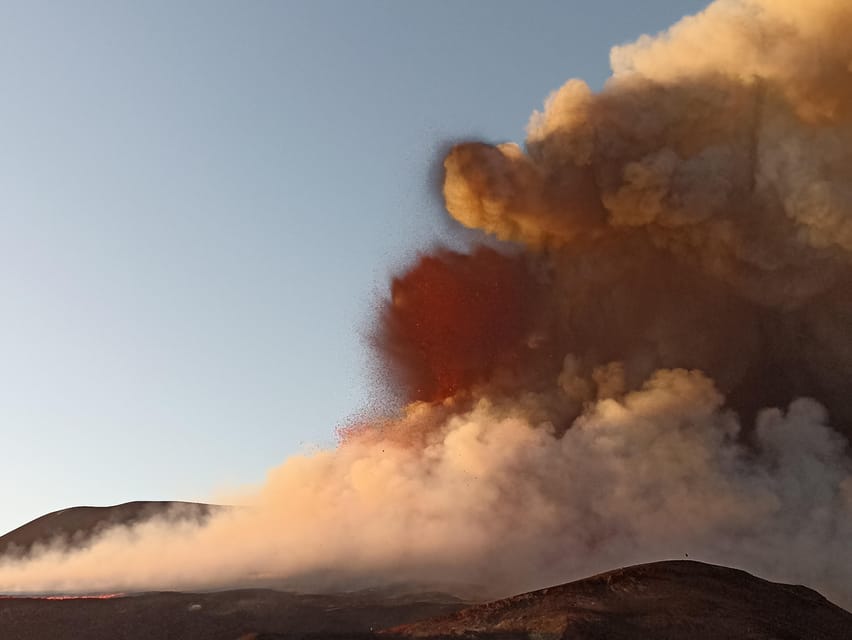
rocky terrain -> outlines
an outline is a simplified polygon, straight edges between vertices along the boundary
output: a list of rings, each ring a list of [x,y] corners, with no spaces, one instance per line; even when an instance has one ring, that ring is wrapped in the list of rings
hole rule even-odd
[[[582,580],[465,609],[447,617],[399,627],[390,631],[397,635],[420,638],[496,635],[514,638],[589,640],[678,639],[703,640],[738,639],[761,640],[839,640],[852,638],[852,614],[836,606],[811,589],[766,581],[739,570],[689,561],[667,561],[619,569]]]
[[[370,632],[410,622],[448,614],[461,608],[464,604],[451,596],[436,594],[397,597],[368,591],[344,594],[307,595],[260,589],[248,589],[196,594],[169,592],[106,598],[45,599],[41,598],[0,598],[0,638],[7,640],[147,640],[175,639],[232,640],[262,636],[293,639],[307,637],[372,637]]]

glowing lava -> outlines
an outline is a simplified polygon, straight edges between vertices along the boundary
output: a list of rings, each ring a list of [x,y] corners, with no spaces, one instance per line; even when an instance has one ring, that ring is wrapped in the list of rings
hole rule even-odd
[[[62,601],[71,600],[103,600],[127,597],[125,593],[110,593],[108,594],[67,595],[0,595],[0,600],[22,599],[33,600]]]

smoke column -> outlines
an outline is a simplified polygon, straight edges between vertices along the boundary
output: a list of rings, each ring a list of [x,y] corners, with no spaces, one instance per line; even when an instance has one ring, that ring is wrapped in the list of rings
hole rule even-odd
[[[348,429],[337,449],[290,458],[238,509],[216,516],[204,528],[155,522],[108,532],[83,552],[44,549],[27,560],[0,563],[0,590],[115,591],[222,586],[276,578],[298,587],[335,588],[393,582],[488,584],[496,596],[560,582],[630,563],[683,556],[743,568],[770,579],[808,584],[847,607],[852,605],[852,471],[847,438],[852,431],[852,336],[852,6],[845,0],[720,0],[661,34],[612,50],[613,75],[599,93],[572,79],[531,116],[525,146],[471,142],[454,147],[444,161],[446,208],[457,221],[506,242],[504,247],[428,253],[393,281],[372,337],[388,390],[406,401],[399,415]]]

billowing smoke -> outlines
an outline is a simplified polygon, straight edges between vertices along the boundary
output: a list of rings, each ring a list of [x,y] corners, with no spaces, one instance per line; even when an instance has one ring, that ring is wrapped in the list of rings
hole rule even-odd
[[[204,528],[153,523],[111,531],[81,553],[44,549],[26,561],[0,563],[0,590],[117,590],[221,586],[275,580],[315,589],[393,582],[488,584],[493,596],[538,587],[633,562],[684,557],[737,566],[771,579],[809,584],[848,606],[852,603],[852,467],[846,438],[852,424],[852,336],[852,65],[852,6],[844,0],[720,0],[663,34],[612,51],[613,76],[598,94],[576,79],[561,87],[532,118],[525,147],[471,143],[456,146],[444,161],[446,206],[455,220],[506,241],[506,247],[433,252],[396,278],[373,337],[390,390],[407,399],[401,415],[347,430],[337,449],[288,459],[241,508],[216,516]]]

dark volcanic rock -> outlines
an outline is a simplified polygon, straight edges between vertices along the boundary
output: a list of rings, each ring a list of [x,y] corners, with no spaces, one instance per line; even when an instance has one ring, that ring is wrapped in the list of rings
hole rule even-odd
[[[571,583],[464,609],[445,618],[407,625],[389,631],[387,635],[422,638],[453,637],[480,638],[491,637],[581,640],[689,639],[694,640],[852,640],[852,614],[834,605],[811,589],[766,581],[742,571],[690,561],[669,561],[625,568]]]
[[[0,639],[5,640],[132,640],[174,639],[235,640],[239,638],[371,638],[373,630],[447,614],[465,606],[453,597],[431,594],[427,600],[413,596],[376,598],[375,594],[368,592],[321,595],[309,595],[259,589],[247,589],[197,594],[169,592],[143,594],[105,599],[50,600],[37,598],[0,598]]]
[[[203,521],[214,511],[225,507],[199,503],[156,501],[136,501],[108,507],[73,507],[44,515],[0,537],[0,555],[26,555],[37,545],[57,545],[71,548],[83,546],[94,537],[112,527],[133,525],[155,517],[163,517],[183,521],[190,520]]]

